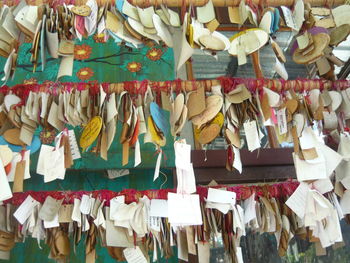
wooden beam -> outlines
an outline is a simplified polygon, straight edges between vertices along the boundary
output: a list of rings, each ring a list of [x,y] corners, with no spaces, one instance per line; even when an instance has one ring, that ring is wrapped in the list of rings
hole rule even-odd
[[[256,166],[270,166],[293,165],[293,161],[292,156],[293,148],[266,148],[250,152],[246,149],[242,149],[240,152],[243,167]],[[191,154],[191,158],[194,168],[224,168],[226,163],[226,150],[192,150]]]
[[[209,0],[129,0],[130,4],[142,7],[151,6],[158,6],[162,4],[169,7],[178,7],[187,6],[190,4],[193,6],[204,6]],[[308,3],[312,6],[336,6],[344,4],[346,2],[343,0],[304,0],[304,3]],[[295,1],[293,0],[264,0],[264,6],[268,6],[277,7],[282,5],[287,6],[293,6]],[[212,0],[214,7],[220,7],[239,6],[240,0]],[[261,2],[260,0],[252,0],[251,3],[256,6],[260,6]]]
[[[294,166],[290,165],[282,165],[280,166],[256,166],[244,167],[241,175],[237,170],[232,172],[228,171],[224,168],[200,168],[194,169],[194,172],[196,180],[196,184],[200,184],[205,185],[209,183],[213,180],[220,184],[235,184],[258,183],[282,181],[296,178],[295,170]]]

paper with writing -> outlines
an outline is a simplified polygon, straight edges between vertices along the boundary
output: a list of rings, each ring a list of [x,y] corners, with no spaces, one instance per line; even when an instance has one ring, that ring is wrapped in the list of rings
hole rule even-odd
[[[123,253],[128,263],[146,263],[148,262],[144,255],[143,254],[141,250],[137,245],[135,248],[127,248],[123,250]]]
[[[286,205],[300,218],[304,218],[305,214],[306,204],[308,196],[308,194],[310,190],[307,183],[301,182],[297,189],[294,192],[289,198],[286,202]]]
[[[324,179],[320,179],[312,183],[313,187],[322,194],[324,194],[333,190],[334,188],[332,183],[330,179],[328,178]]]
[[[19,223],[23,225],[25,222],[30,216],[36,206],[39,205],[39,202],[34,199],[29,195],[28,195],[26,199],[24,201],[17,209],[14,213],[13,216],[17,219]]]
[[[277,117],[278,127],[280,135],[286,134],[288,131],[286,115],[286,109],[285,107],[283,108],[278,110],[277,113]]]
[[[261,147],[260,142],[260,140],[257,128],[256,121],[254,120],[246,122],[243,124],[247,142],[249,151],[253,151]]]
[[[78,145],[74,131],[75,130],[68,130],[68,135],[70,147],[70,149],[72,157],[73,160],[80,159],[81,157],[80,151]]]
[[[293,152],[293,158],[297,176],[299,182],[300,181],[314,180],[321,179],[325,179],[327,178],[325,161],[323,156],[319,155],[320,162],[316,163],[311,163],[304,160],[301,160],[297,154]]]

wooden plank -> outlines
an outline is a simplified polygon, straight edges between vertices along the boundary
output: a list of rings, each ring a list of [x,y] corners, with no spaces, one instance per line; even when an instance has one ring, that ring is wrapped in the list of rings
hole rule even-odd
[[[244,167],[241,175],[236,171],[231,172],[226,170],[225,168],[202,168],[194,169],[195,176],[197,184],[207,184],[213,180],[220,184],[232,184],[255,183],[259,182],[259,183],[279,181],[283,181],[296,178],[295,170],[294,166],[290,165],[283,165],[279,166],[256,166]]]
[[[240,151],[242,163],[244,167],[251,166],[265,166],[288,165],[293,165],[293,161],[292,156],[293,148],[278,148],[274,149],[268,148],[258,150],[250,153],[247,149],[243,149]],[[191,153],[191,158],[194,168],[224,168],[226,163],[226,150],[193,150]],[[205,157],[208,159],[205,161]]]

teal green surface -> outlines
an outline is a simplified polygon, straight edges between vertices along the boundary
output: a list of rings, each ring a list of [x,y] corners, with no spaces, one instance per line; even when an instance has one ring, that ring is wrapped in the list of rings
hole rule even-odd
[[[175,76],[174,69],[174,61],[173,50],[170,48],[164,48],[160,46],[149,47],[145,46],[139,49],[131,49],[124,46],[118,46],[111,38],[105,43],[96,43],[94,39],[91,37],[82,41],[76,40],[75,45],[76,50],[86,48],[90,50],[82,56],[78,57],[74,60],[74,64],[72,76],[66,76],[59,79],[62,82],[81,82],[94,81],[115,83],[118,82],[147,79],[156,81],[159,80],[173,80]],[[43,72],[40,59],[36,70],[33,74],[33,66],[30,61],[31,55],[31,43],[24,43],[19,47],[17,66],[14,79],[5,84],[10,86],[28,81],[41,83],[45,81],[56,81],[61,59],[54,59],[47,54],[46,66]],[[140,63],[141,69],[136,72],[129,71],[127,65],[132,62]],[[90,73],[86,79],[82,78],[78,71],[87,67]],[[155,58],[147,55],[153,47],[161,56]],[[0,65],[4,65],[6,59],[0,56]],[[4,76],[4,72],[0,71],[0,79]]]
[[[73,170],[67,171],[65,181],[58,180],[45,184],[41,175],[35,174],[38,153],[31,155],[31,179],[25,181],[24,190],[45,191],[55,190],[74,191],[83,190],[87,191],[105,189],[116,191],[130,188],[140,190],[167,188],[173,188],[172,172],[170,168],[174,166],[173,139],[169,134],[167,138],[167,144],[163,149],[162,172],[157,180],[153,183],[154,170],[157,154],[155,146],[151,144],[143,144],[143,135],[139,137],[141,145],[142,164],[136,169],[130,170],[130,175],[111,180],[107,176],[107,169],[134,168],[134,149],[130,150],[130,163],[126,167],[121,166],[122,150],[119,141],[122,126],[118,123],[116,136],[108,154],[108,162],[102,159],[93,152],[82,153],[83,158],[74,162]],[[61,77],[60,82],[85,82],[92,81],[116,83],[117,82],[139,80],[173,80],[175,76],[173,50],[159,46],[149,47],[144,47],[140,49],[132,49],[116,45],[111,38],[107,43],[97,43],[93,37],[82,41],[76,41],[76,49],[88,47],[89,52],[82,58],[75,59],[72,77]],[[47,64],[43,73],[40,60],[35,74],[30,60],[31,43],[25,43],[19,48],[17,68],[14,79],[7,82],[9,86],[22,83],[42,83],[46,81],[56,82],[60,59],[53,59],[47,55]],[[43,249],[39,249],[36,240],[29,238],[23,243],[17,243],[15,247],[11,252],[11,262],[55,262],[48,259],[49,249],[42,241]],[[72,252],[68,262],[85,262],[85,244],[81,241],[76,250],[76,255]],[[97,250],[98,257],[96,262],[114,262],[106,250],[98,245]],[[141,67],[137,72],[133,72],[128,69],[128,63],[134,62]],[[153,49],[162,56],[151,59],[149,54]],[[82,127],[74,127],[78,141],[82,131]],[[79,74],[83,68],[88,69],[88,77]],[[177,256],[170,260],[160,260],[157,262],[177,262]],[[0,64],[2,69],[6,60],[0,57]],[[5,74],[0,71],[0,79]],[[37,134],[41,131],[39,127]]]
[[[0,262],[8,262],[41,263],[48,262],[53,263],[57,261],[48,258],[49,253],[50,249],[42,240],[41,245],[42,249],[39,249],[36,239],[29,238],[23,243],[17,243],[15,248],[11,252],[11,261],[6,261],[0,260]],[[77,263],[78,262],[85,262],[85,243],[82,239],[76,248],[76,253],[73,252],[73,244],[71,244],[71,256],[67,262]],[[106,248],[103,247],[102,248],[98,242],[96,246],[96,250],[97,256],[96,263],[108,263],[117,262],[112,258],[111,258]],[[156,262],[163,263],[173,263],[178,262],[177,257],[177,250],[173,248],[174,256],[170,259],[160,259],[160,253],[158,256],[159,260]]]

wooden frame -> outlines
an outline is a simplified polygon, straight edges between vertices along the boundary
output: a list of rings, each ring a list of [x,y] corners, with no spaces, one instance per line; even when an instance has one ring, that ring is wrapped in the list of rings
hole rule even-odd
[[[241,149],[241,157],[243,168],[242,175],[237,171],[230,172],[226,170],[225,166],[226,162],[226,150],[193,150],[191,154],[191,158],[193,165],[197,184],[207,184],[213,180],[221,184],[230,184],[266,182],[281,181],[289,179],[295,179],[296,175],[292,156],[293,148],[266,148],[250,152],[245,149]],[[174,168],[174,185],[176,185],[176,173]]]

